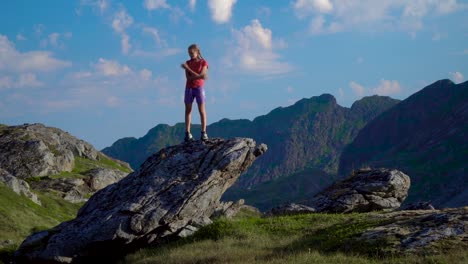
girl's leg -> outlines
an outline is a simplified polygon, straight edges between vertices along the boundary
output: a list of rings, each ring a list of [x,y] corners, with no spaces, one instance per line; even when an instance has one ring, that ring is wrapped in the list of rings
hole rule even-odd
[[[207,120],[206,116],[206,112],[205,105],[204,103],[199,103],[201,104],[196,104],[198,105],[198,109],[200,114],[201,126],[201,130],[202,132],[206,132],[206,120]]]
[[[185,126],[186,132],[190,132],[191,121],[191,117],[192,105],[191,103],[186,103],[185,106]]]

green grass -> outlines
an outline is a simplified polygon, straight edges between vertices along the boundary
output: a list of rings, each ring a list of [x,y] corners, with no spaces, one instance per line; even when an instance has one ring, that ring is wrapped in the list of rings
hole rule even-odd
[[[390,253],[382,254],[378,249],[378,245],[365,245],[361,243],[355,243],[354,237],[368,228],[384,224],[381,220],[368,214],[309,214],[305,215],[264,218],[256,216],[246,215],[230,220],[222,218],[215,220],[213,224],[206,226],[190,237],[169,243],[156,248],[145,248],[127,256],[121,263],[176,263],[180,264],[191,263],[403,263],[466,263],[468,259],[468,253],[461,249],[451,250],[447,249],[443,255],[407,256],[402,256]]]
[[[51,228],[64,221],[70,220],[74,218],[78,210],[83,205],[70,203],[57,196],[52,193],[40,193],[36,192],[42,204],[42,206],[36,204],[26,197],[18,195],[1,182],[0,184],[0,241],[11,240],[12,244],[4,248],[0,248],[0,262],[10,255],[23,240],[30,234],[34,232]]]

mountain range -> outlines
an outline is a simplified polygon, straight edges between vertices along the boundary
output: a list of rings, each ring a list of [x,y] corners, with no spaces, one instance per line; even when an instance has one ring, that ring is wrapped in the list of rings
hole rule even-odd
[[[430,201],[437,206],[466,205],[466,176],[465,172],[467,153],[466,137],[467,129],[466,114],[467,110],[467,82],[456,85],[449,80],[440,80],[422,89],[413,95],[402,101],[383,96],[369,96],[357,101],[349,108],[340,106],[332,95],[326,94],[300,100],[291,106],[276,108],[266,115],[260,116],[251,121],[246,119],[236,120],[223,119],[208,126],[207,130],[211,137],[250,137],[269,146],[269,151],[256,162],[224,195],[222,199],[231,200],[244,198],[246,202],[264,210],[283,202],[303,202],[337,180],[346,176],[354,169],[369,166],[398,168],[411,176],[412,186],[407,202]],[[172,126],[161,124],[153,128],[142,138],[123,138],[103,150],[107,155],[128,162],[135,169],[151,154],[166,146],[177,144],[183,140],[184,132],[183,122]],[[199,125],[194,125],[192,133],[199,133]]]

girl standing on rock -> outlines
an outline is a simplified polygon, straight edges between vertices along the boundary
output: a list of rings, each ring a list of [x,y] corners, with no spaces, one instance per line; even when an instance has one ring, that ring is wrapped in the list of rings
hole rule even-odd
[[[206,132],[206,123],[205,94],[203,86],[204,82],[207,78],[208,62],[202,57],[200,49],[197,44],[193,44],[188,47],[188,53],[191,58],[180,66],[185,70],[186,84],[184,100],[185,106],[185,127],[186,131],[184,140],[185,142],[192,141],[193,137],[190,131],[192,106],[194,99],[196,99],[201,121],[201,140],[205,141],[209,138]]]

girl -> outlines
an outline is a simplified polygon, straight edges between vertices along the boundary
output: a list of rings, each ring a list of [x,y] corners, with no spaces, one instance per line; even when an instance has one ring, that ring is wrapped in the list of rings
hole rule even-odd
[[[205,78],[207,80],[207,74],[208,64],[201,55],[200,49],[197,44],[193,44],[188,47],[188,53],[191,58],[180,66],[185,70],[186,80],[186,84],[184,100],[185,106],[185,127],[186,131],[185,136],[185,142],[192,141],[193,137],[190,132],[191,118],[192,104],[195,98],[196,99],[201,121],[201,140],[205,141],[209,138],[206,132],[206,121],[205,98],[205,94],[203,86]]]

